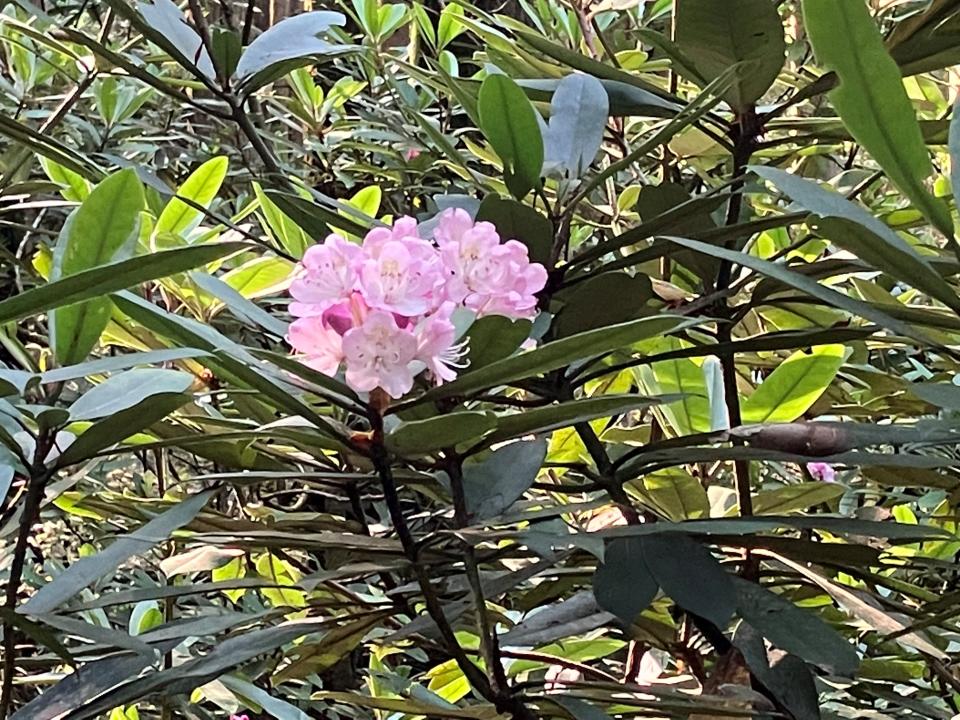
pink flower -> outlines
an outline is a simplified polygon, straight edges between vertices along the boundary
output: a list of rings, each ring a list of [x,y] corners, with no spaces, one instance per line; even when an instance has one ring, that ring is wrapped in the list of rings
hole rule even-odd
[[[245,714],[238,715],[234,714],[231,714],[229,720],[249,720],[248,716]]]
[[[813,462],[806,465],[808,471],[814,479],[826,482],[834,482],[836,477],[836,472],[833,466],[827,463],[821,462]]]
[[[290,309],[294,315],[303,316],[322,313],[326,308],[343,300],[355,287],[359,279],[359,273],[363,259],[362,248],[333,233],[322,244],[309,247],[297,269],[298,277],[291,283],[290,292],[296,303],[291,303]]]
[[[371,307],[410,317],[426,313],[436,305],[436,290],[441,281],[439,264],[433,246],[426,241],[413,237],[406,237],[399,240],[389,240],[374,244],[362,266],[360,277],[360,287],[366,302]],[[364,251],[369,250],[365,242]]]
[[[526,246],[514,239],[501,244],[496,228],[486,221],[473,224],[465,210],[446,210],[441,217],[435,235],[437,239],[444,268],[444,290],[446,299],[456,303],[462,303],[479,315],[500,314],[512,317],[529,317],[536,313],[537,300],[535,296],[546,284],[547,274],[542,265],[530,262]]]
[[[405,161],[409,162],[415,159],[420,155],[420,151],[415,148],[409,148],[404,152],[403,156]]]
[[[332,376],[336,374],[343,359],[342,338],[340,333],[322,316],[313,315],[299,318],[291,324],[288,330],[287,340],[294,349],[304,355],[306,365],[323,373]]]
[[[346,380],[350,386],[360,391],[370,391],[378,387],[394,398],[398,398],[409,392],[413,385],[414,374],[410,366],[417,354],[417,341],[411,330],[399,328],[394,316],[381,310],[371,310],[361,325],[346,332],[342,344],[346,365]]]
[[[435,313],[422,320],[414,330],[417,341],[417,352],[416,359],[424,363],[433,376],[437,384],[455,379],[457,374],[453,368],[465,367],[462,358],[465,351],[464,344],[454,344],[456,330],[450,319],[455,306],[452,302],[446,302]]]

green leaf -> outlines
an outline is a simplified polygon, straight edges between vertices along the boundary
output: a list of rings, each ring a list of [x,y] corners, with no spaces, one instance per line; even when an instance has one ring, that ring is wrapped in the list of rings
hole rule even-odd
[[[469,367],[473,369],[480,368],[507,357],[517,351],[530,334],[532,323],[524,318],[515,320],[499,315],[487,315],[476,320],[467,331],[469,342],[469,352],[466,359]]]
[[[914,339],[924,344],[937,345],[934,341],[917,331],[913,325],[902,321],[887,313],[884,308],[865,303],[830,288],[809,277],[793,271],[783,264],[773,263],[744,253],[685,238],[669,237],[671,242],[742,265],[801,291],[829,305],[864,318],[895,332]]]
[[[517,380],[551,371],[585,358],[597,356],[628,346],[647,338],[665,334],[697,324],[699,321],[677,316],[664,314],[581,333],[546,344],[534,350],[503,359],[463,375],[451,382],[429,391],[421,398],[425,400],[461,395],[490,387],[508,384]]]
[[[260,214],[266,226],[266,229],[276,242],[295,258],[301,258],[311,243],[310,235],[277,206],[263,190],[259,183],[252,183],[254,192],[260,207]],[[328,231],[328,227],[324,224],[317,230],[321,237]]]
[[[134,406],[119,411],[89,426],[57,459],[57,466],[65,467],[90,458],[106,448],[113,446],[153,425],[192,400],[189,395],[164,393],[152,395]]]
[[[235,76],[246,94],[294,69],[309,64],[311,58],[335,55],[354,49],[351,45],[330,43],[320,36],[329,33],[330,27],[346,25],[346,17],[339,12],[315,11],[287,17],[258,36],[243,52],[236,67]]]
[[[70,406],[70,420],[89,420],[98,419],[133,407],[152,395],[170,393],[182,393],[189,389],[193,382],[193,376],[187,373],[159,368],[144,368],[130,370],[111,377],[86,392]]]
[[[609,103],[606,89],[595,77],[581,73],[572,73],[562,79],[553,94],[549,122],[543,135],[544,153],[544,173],[549,174],[556,171],[569,179],[578,179],[586,172],[600,150],[609,112]]]
[[[457,412],[442,415],[424,420],[402,422],[385,437],[386,446],[392,452],[405,457],[423,455],[444,448],[449,448],[469,441],[478,440],[495,427],[497,418],[492,412]]]
[[[639,614],[649,606],[659,591],[659,584],[648,569],[643,556],[643,548],[636,538],[618,538],[607,543],[602,564],[599,564],[593,577],[593,588],[597,603],[600,607],[616,616],[627,626],[633,624]]]
[[[751,582],[734,577],[737,599],[737,608],[739,615],[777,647],[820,667],[829,673],[852,677],[858,668],[859,660],[855,645],[846,640],[824,622],[811,610],[803,610],[782,596]]]
[[[127,169],[115,173],[98,184],[65,224],[56,248],[52,277],[54,281],[106,264],[115,257],[132,251],[139,224],[139,215],[144,203],[143,189],[134,171]],[[59,365],[69,365],[82,361],[93,349],[107,325],[112,307],[107,297],[96,297],[85,302],[61,308],[51,314],[51,343]]]
[[[207,490],[180,501],[133,533],[120,537],[98,554],[79,559],[41,588],[25,603],[17,609],[20,614],[36,616],[48,614],[79,594],[81,590],[101,578],[114,572],[120,565],[136,555],[141,555],[195,518],[216,491]]]
[[[522,199],[528,192],[539,184],[544,155],[543,142],[535,111],[521,88],[512,80],[504,75],[494,74],[487,77],[481,85],[478,100],[481,128],[494,150],[503,162],[506,185],[516,199]]]
[[[804,510],[835,499],[844,494],[845,490],[843,486],[831,483],[819,482],[808,482],[789,485],[771,490],[761,491],[754,496],[753,508],[756,515],[780,515],[799,510]]]
[[[908,387],[911,392],[922,400],[938,407],[953,410],[960,410],[960,386],[950,383],[912,383]]]
[[[654,535],[633,539],[642,546],[643,563],[665,594],[685,610],[707,619],[722,630],[733,615],[736,605],[736,595],[731,576],[702,544],[685,535],[664,536]]]
[[[498,416],[496,429],[485,441],[492,444],[505,440],[526,435],[542,433],[580,423],[642,409],[661,402],[669,401],[671,398],[650,398],[638,395],[601,395],[596,397],[584,398],[560,404],[526,410],[508,415]]]
[[[0,323],[17,320],[92,298],[116,292],[146,282],[189,270],[249,248],[245,243],[225,242],[171,250],[114,262],[66,277],[60,280],[40,286],[0,302]]]
[[[157,236],[166,233],[186,238],[202,222],[203,213],[180,199],[181,197],[207,209],[216,197],[227,174],[229,163],[227,156],[218,156],[206,161],[196,169],[178,189],[177,196],[171,199],[159,216],[154,231]]]
[[[848,349],[842,344],[813,346],[809,351],[798,350],[779,365],[741,405],[742,421],[749,423],[780,422],[793,422],[809,409],[830,385],[844,361]]]
[[[794,656],[787,654],[780,656],[768,650],[760,634],[747,622],[742,622],[733,638],[733,644],[742,654],[752,674],[759,682],[788,712],[790,717],[796,720],[821,720],[817,688],[810,670],[803,661]]]
[[[553,225],[548,219],[534,209],[514,200],[502,198],[496,195],[489,195],[481,202],[475,220],[491,222],[497,229],[502,241],[513,239],[518,240],[526,246],[531,261],[548,265],[554,241]]]
[[[840,247],[846,249],[874,267],[931,295],[960,313],[960,303],[955,292],[924,256],[920,255],[892,229],[859,205],[847,200],[839,193],[825,189],[811,181],[769,166],[751,166],[750,170],[770,182],[807,210],[819,216],[819,220],[809,224],[819,234]]]
[[[559,338],[598,328],[628,321],[649,313],[645,304],[654,297],[650,278],[642,274],[630,275],[624,272],[606,272],[590,278],[557,296],[563,306],[553,324],[554,331]]]
[[[805,27],[819,62],[837,74],[841,84],[829,94],[831,101],[849,131],[877,162],[889,177],[934,226],[949,238],[953,239],[953,224],[946,206],[929,194],[923,183],[932,173],[930,158],[911,103],[903,86],[899,69],[886,50],[879,30],[870,15],[867,4],[854,0],[803,0]]]
[[[527,491],[536,479],[545,458],[547,446],[543,439],[528,441],[518,441],[498,448],[480,461],[471,461],[463,464],[463,486],[468,513],[476,519],[480,520],[496,516],[508,508]]]
[[[949,129],[948,146],[950,161],[950,175],[951,187],[955,205],[960,208],[960,100],[953,107]]]
[[[709,83],[733,65],[744,63],[733,85],[724,95],[724,99],[737,111],[744,111],[763,96],[777,78],[785,59],[785,45],[783,25],[777,9],[777,4],[771,0],[684,0],[676,5],[676,44],[689,57],[700,76]]]

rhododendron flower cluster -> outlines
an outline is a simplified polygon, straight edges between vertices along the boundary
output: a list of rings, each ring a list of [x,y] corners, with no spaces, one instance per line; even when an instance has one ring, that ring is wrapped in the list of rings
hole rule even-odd
[[[548,276],[542,265],[530,262],[526,246],[515,240],[502,242],[493,224],[475,221],[461,208],[443,212],[430,238],[423,238],[416,219],[403,217],[390,227],[372,229],[359,246],[336,234],[307,250],[292,282],[290,312],[297,318],[290,326],[288,340],[309,366],[331,376],[344,367],[346,382],[359,392],[380,388],[395,399],[411,391],[415,376],[426,369],[437,384],[454,379],[463,362],[466,346],[458,341],[452,315],[459,308],[466,308],[478,317],[493,314],[526,319],[536,314],[536,293],[544,288]]]

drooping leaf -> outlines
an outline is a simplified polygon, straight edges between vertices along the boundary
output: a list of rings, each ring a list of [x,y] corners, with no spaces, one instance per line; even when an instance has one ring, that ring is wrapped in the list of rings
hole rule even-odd
[[[553,94],[549,122],[543,136],[544,154],[544,174],[549,175],[556,172],[570,179],[576,179],[582,176],[592,163],[601,147],[609,110],[607,93],[600,81],[593,77],[582,73],[573,73],[562,79]]]
[[[659,590],[659,584],[648,569],[644,559],[642,545],[633,538],[614,539],[607,543],[603,563],[598,566],[593,577],[593,588],[597,603],[600,607],[616,616],[628,626],[634,622],[639,614],[649,606]]]
[[[537,477],[546,455],[546,442],[542,439],[514,442],[496,449],[481,461],[466,462],[463,466],[463,483],[467,509],[475,519],[484,519],[498,515],[508,508],[528,490]]]
[[[250,92],[275,78],[271,71],[281,66],[280,74],[306,64],[314,57],[338,54],[354,49],[351,45],[331,43],[320,37],[332,27],[345,25],[346,19],[342,13],[326,11],[316,11],[285,18],[255,39],[243,52],[236,67],[234,75],[243,86],[245,92]]]
[[[496,424],[496,417],[493,413],[483,412],[458,412],[438,416],[424,420],[409,421],[401,423],[385,437],[385,443],[388,449],[399,455],[408,457],[426,454],[439,449],[454,447],[462,443],[478,440],[492,430]]]
[[[152,395],[168,393],[181,393],[187,390],[193,382],[193,378],[190,374],[173,370],[155,368],[131,369],[113,376],[89,390],[70,406],[70,415],[72,420],[89,420],[98,419],[133,407]]]
[[[821,619],[810,609],[801,609],[781,595],[763,588],[755,583],[734,578],[737,595],[737,609],[740,616],[776,646],[832,673],[850,677],[856,672],[859,661],[855,646],[841,636]]]
[[[751,170],[777,187],[806,209],[821,217],[811,227],[838,246],[850,251],[874,267],[914,287],[930,294],[955,310],[960,310],[957,294],[924,257],[920,255],[891,228],[859,205],[847,200],[840,194],[823,188],[811,181],[770,166],[752,166]]]
[[[633,539],[641,545],[644,564],[664,593],[685,610],[709,620],[723,630],[736,609],[736,595],[731,576],[704,546],[685,535],[668,536],[652,535],[652,536]]]
[[[495,74],[488,76],[481,85],[478,100],[481,128],[494,150],[503,162],[505,181],[509,190],[517,199],[521,199],[533,188],[539,184],[544,155],[543,141],[534,109],[521,88],[511,79],[503,75]]]
[[[785,45],[783,26],[775,3],[770,0],[683,0],[677,4],[676,31],[676,44],[691,60],[698,73],[709,83],[729,68],[743,62],[732,87],[723,96],[735,110],[743,111],[763,96],[776,79],[784,63]]]
[[[113,572],[121,564],[133,556],[143,553],[192,520],[204,507],[216,491],[208,490],[182,500],[137,530],[116,540],[98,554],[79,559],[58,575],[49,583],[41,587],[29,600],[18,608],[19,613],[33,616],[44,615],[54,610],[78,594],[81,590],[102,577]]]
[[[559,368],[586,357],[597,356],[653,336],[661,335],[696,324],[695,320],[664,314],[589,331],[548,343],[534,350],[497,361],[462,376],[425,394],[424,399],[461,395],[488,387],[507,384],[514,381]]]
[[[185,59],[191,62],[205,75],[209,78],[215,77],[215,70],[211,59],[198,33],[187,23],[184,15],[172,0],[152,0],[152,3],[138,2],[135,6],[155,34],[151,39],[163,39],[162,47],[166,49],[169,44],[176,50],[179,57],[174,55],[176,60]]]
[[[248,248],[244,243],[225,242],[171,250],[114,262],[66,277],[60,280],[37,287],[0,302],[0,322],[9,322],[92,298],[112,293],[146,282],[189,270]]]
[[[902,83],[899,69],[884,46],[882,37],[864,2],[827,0],[803,0],[803,10],[806,30],[819,62],[837,74],[840,85],[830,93],[830,100],[852,135],[871,155],[895,184],[930,221],[936,227],[949,238],[953,239],[953,224],[945,205],[930,194],[923,184],[932,172],[930,158],[913,109]]]

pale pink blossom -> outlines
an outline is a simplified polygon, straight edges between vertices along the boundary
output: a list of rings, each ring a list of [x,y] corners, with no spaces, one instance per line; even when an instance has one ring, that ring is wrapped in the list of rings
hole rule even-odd
[[[527,318],[537,314],[537,294],[548,280],[544,267],[530,261],[525,245],[512,239],[502,243],[494,224],[474,221],[464,210],[447,210],[441,215],[431,237],[425,239],[415,218],[401,217],[390,227],[379,227],[368,232],[361,245],[352,244],[339,235],[330,235],[322,244],[307,250],[291,285],[291,314],[298,318],[289,326],[288,341],[309,366],[332,376],[344,369],[347,383],[360,392],[382,388],[390,397],[399,398],[412,389],[415,376],[426,369],[436,384],[452,380],[465,365],[466,342],[456,342],[456,330],[450,318],[459,306],[471,310],[476,316],[500,314],[513,318]]]
[[[363,263],[360,278],[360,287],[366,302],[371,307],[410,317],[426,313],[436,305],[436,290],[441,283],[440,270],[435,251],[429,242],[412,237],[398,239],[376,244]]]
[[[287,340],[294,349],[305,356],[304,363],[308,366],[330,376],[335,375],[344,359],[341,334],[328,323],[323,316],[314,315],[299,318],[289,326]]]
[[[378,387],[394,398],[401,397],[412,389],[414,375],[409,365],[416,359],[417,342],[411,330],[399,328],[393,314],[378,310],[370,310],[361,326],[353,328],[344,335],[342,344],[346,366],[346,381],[354,388],[361,391],[370,391]]]
[[[456,330],[450,319],[455,306],[452,302],[446,302],[433,314],[423,319],[416,327],[414,333],[417,340],[417,359],[424,363],[437,384],[455,379],[457,375],[455,368],[465,368],[462,358],[465,351],[464,345],[455,343]]]
[[[806,465],[807,469],[811,476],[815,479],[826,482],[834,482],[836,477],[836,472],[833,466],[827,463],[821,462],[813,462]]]
[[[296,302],[291,304],[291,311],[296,317],[322,313],[327,307],[342,301],[344,297],[354,290],[359,280],[359,274],[363,260],[363,252],[361,248],[338,235],[334,234],[327,237],[323,244],[313,246],[307,249],[298,268],[298,275],[291,284],[290,293]]]
[[[231,714],[230,716],[230,720],[249,720],[248,716],[245,714],[241,714],[239,715],[235,714]]]
[[[502,244],[495,227],[489,222],[472,223],[465,210],[446,210],[441,217],[435,234],[444,268],[444,292],[447,300],[463,304],[479,315],[501,314],[511,317],[530,317],[536,313],[537,299],[534,295],[546,285],[547,274],[542,265],[530,262],[526,246],[514,239]]]
[[[404,152],[403,156],[405,161],[409,162],[415,159],[420,155],[420,151],[415,148],[409,148]]]

